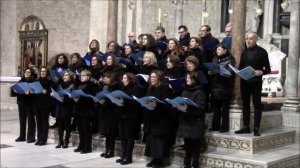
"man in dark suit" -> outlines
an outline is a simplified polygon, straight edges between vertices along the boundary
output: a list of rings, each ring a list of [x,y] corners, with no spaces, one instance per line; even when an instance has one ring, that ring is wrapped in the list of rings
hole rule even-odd
[[[254,108],[254,136],[260,136],[259,130],[262,113],[261,104],[262,79],[263,75],[270,73],[271,70],[267,51],[261,47],[257,46],[258,35],[254,32],[248,32],[246,35],[246,46],[247,46],[246,50],[242,52],[240,62],[239,69],[242,69],[250,65],[255,71],[255,76],[249,80],[245,80],[241,78],[241,93],[243,108],[243,127],[239,130],[234,132],[237,134],[252,133],[249,127],[250,119],[250,98],[252,95],[252,99]]]

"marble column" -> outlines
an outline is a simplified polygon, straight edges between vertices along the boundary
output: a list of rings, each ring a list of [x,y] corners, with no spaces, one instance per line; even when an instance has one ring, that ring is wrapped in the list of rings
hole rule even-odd
[[[232,24],[233,24],[232,29],[232,53],[236,63],[236,67],[240,66],[239,65],[240,60],[240,56],[245,46],[245,34],[246,14],[246,1],[244,0],[236,0],[232,1],[233,5]],[[241,104],[240,83],[240,78],[236,75],[235,79],[233,95],[233,100],[230,108],[230,112],[233,113],[241,113],[242,111]]]
[[[108,16],[107,33],[107,42],[114,40],[117,40],[117,33],[118,17],[118,0],[109,0],[108,3]]]
[[[174,31],[174,37],[177,37],[178,35],[177,31],[179,26],[183,24],[183,5],[181,3],[177,3],[176,6],[175,12],[175,16]]]
[[[229,0],[223,0],[221,3],[221,32],[224,32],[226,25],[229,21],[229,15],[228,10],[229,4]]]
[[[290,2],[291,10],[290,25],[289,40],[289,50],[288,61],[286,81],[285,90],[285,100],[281,110],[284,112],[295,112],[299,114],[300,110],[299,106],[298,85],[299,60],[299,32],[300,34],[299,27],[299,20],[300,0],[295,0],[291,1],[288,2]]]
[[[281,33],[281,27],[280,18],[280,14],[282,11],[281,4],[282,0],[274,0],[273,17],[273,21],[274,19],[273,26],[273,33]]]

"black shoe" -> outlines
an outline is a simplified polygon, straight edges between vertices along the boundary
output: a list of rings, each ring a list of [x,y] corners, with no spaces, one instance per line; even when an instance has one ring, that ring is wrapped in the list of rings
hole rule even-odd
[[[219,133],[223,133],[228,132],[230,131],[227,129],[221,129],[220,128]]]
[[[15,139],[15,142],[21,142],[26,141],[26,139],[21,137],[17,137],[19,138]]]
[[[106,158],[110,158],[114,157],[114,153],[113,152],[109,152],[103,157]]]
[[[41,142],[37,145],[41,146],[46,145],[46,142]]]
[[[235,134],[242,134],[251,133],[251,130],[249,128],[245,127],[237,131],[235,131]]]
[[[153,159],[148,163],[147,162],[146,167],[153,167],[155,164],[155,160]]]
[[[105,151],[99,155],[102,157],[105,157],[106,156],[108,152],[106,151]]]
[[[261,136],[261,134],[260,134],[258,129],[254,129],[254,136]]]
[[[83,149],[79,147],[75,149],[74,148],[74,152],[79,152],[83,151]]]
[[[185,165],[185,164],[180,167],[182,168],[191,168],[191,166],[189,165]]]
[[[63,143],[62,142],[58,143],[58,145],[54,148],[61,148],[63,145]]]
[[[209,131],[218,131],[218,129],[210,128],[209,127]]]
[[[117,158],[116,163],[121,163],[123,161],[124,157],[122,157],[118,159]]]
[[[123,159],[122,162],[119,163],[122,165],[126,165],[132,163],[132,159]]]
[[[27,140],[27,143],[34,143],[36,141],[34,140]]]
[[[80,153],[82,154],[91,153],[92,151],[92,149],[83,149]]]
[[[63,148],[68,148],[68,146],[69,142],[67,141],[65,141],[62,147]]]
[[[40,143],[40,141],[36,141],[35,145],[39,145]]]

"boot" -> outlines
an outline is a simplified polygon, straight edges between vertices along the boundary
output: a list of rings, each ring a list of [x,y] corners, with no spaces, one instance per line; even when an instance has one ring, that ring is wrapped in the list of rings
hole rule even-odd
[[[68,148],[69,140],[70,139],[65,139],[64,143],[62,147],[63,148]]]
[[[61,140],[55,148],[61,148],[64,144]]]

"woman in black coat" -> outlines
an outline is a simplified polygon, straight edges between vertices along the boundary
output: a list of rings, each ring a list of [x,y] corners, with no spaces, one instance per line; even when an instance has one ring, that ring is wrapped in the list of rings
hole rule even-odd
[[[106,158],[110,158],[114,156],[115,142],[115,140],[118,135],[118,117],[117,106],[113,103],[107,98],[103,99],[102,99],[98,102],[101,104],[99,113],[100,112],[99,116],[100,134],[104,135],[106,137],[105,144],[105,150],[104,152],[100,154],[100,156]],[[111,92],[119,89],[119,86],[118,81],[116,77],[117,75],[112,72],[108,72],[104,74],[104,85],[102,91],[106,91]]]
[[[71,120],[73,115],[73,111],[74,101],[68,95],[64,95],[62,98],[62,102],[57,101],[56,104],[56,115],[55,115],[58,125],[58,131],[59,139],[58,144],[55,148],[68,148],[69,140],[71,132]],[[73,91],[75,86],[74,81],[75,76],[73,72],[66,70],[63,76],[63,79],[59,84],[57,89],[58,91],[63,89],[67,90],[71,92]],[[65,132],[65,139],[63,138],[64,136],[64,130]]]
[[[50,108],[52,99],[50,96],[51,88],[53,84],[49,76],[49,71],[46,66],[42,66],[40,69],[40,76],[37,81],[39,81],[41,84],[43,88],[42,93],[34,95],[34,111],[36,119],[37,127],[37,140],[35,144],[36,145],[45,145],[47,141],[48,137],[49,123],[48,119],[49,121]]]
[[[208,72],[208,73],[211,77],[211,92],[212,106],[213,116],[212,127],[209,131],[218,131],[221,133],[230,131],[229,130],[229,110],[230,102],[232,95],[234,80],[234,75],[228,76],[220,75],[223,73],[219,71],[221,70],[213,70]],[[233,74],[231,70],[228,65],[234,65],[234,59],[229,53],[227,49],[225,44],[219,44],[216,49],[216,53],[217,55],[213,60],[213,62],[218,64],[227,70]]]
[[[141,125],[141,118],[142,110],[143,110],[139,103],[138,103],[134,100],[123,99],[121,98],[122,99],[117,99],[118,102],[123,104],[123,106],[119,106],[117,107],[119,114],[119,119],[118,123],[119,127],[119,136],[121,140],[122,150],[121,154],[122,152],[121,158],[116,160],[116,162],[121,164],[122,165],[132,163],[132,154],[134,146],[134,140],[138,139],[139,137]],[[123,75],[122,79],[122,83],[121,90],[122,91],[128,95],[133,96],[140,98],[143,97],[144,93],[143,89],[142,89],[136,85],[135,84],[134,79],[134,75],[128,72]]]
[[[190,99],[198,105],[198,107],[188,106],[185,104],[177,106],[175,107],[187,112],[181,112],[179,118],[179,126],[177,132],[177,136],[184,138],[184,146],[185,154],[184,163],[183,167],[187,168],[193,167],[198,168],[199,164],[200,151],[202,139],[203,139],[205,130],[205,114],[204,110],[205,104],[205,95],[201,88],[199,78],[197,72],[189,72],[186,77],[186,87],[182,94],[182,96]]]
[[[28,91],[24,93],[26,94],[20,94],[16,92],[13,88],[11,92],[12,96],[17,96],[17,101],[19,113],[20,130],[20,134],[18,138],[14,140],[17,142],[26,141],[27,138],[27,143],[31,143],[35,142],[35,135],[36,125],[34,116],[33,105],[33,95]],[[37,77],[37,76],[33,68],[25,68],[24,73],[19,82],[25,82],[29,83],[34,81]],[[26,139],[26,123],[28,120],[27,137]]]
[[[77,120],[77,126],[79,134],[79,143],[78,147],[73,151],[76,152],[80,152],[81,154],[90,153],[92,152],[92,129],[91,124],[94,117],[94,101],[92,98],[86,97],[82,97],[82,96],[78,98],[73,99],[75,100],[75,113]],[[97,85],[96,85],[89,80],[91,76],[91,75],[90,71],[86,70],[82,70],[80,74],[80,83],[74,88],[81,90],[86,94],[92,95],[94,96],[97,92]]]
[[[170,107],[166,104],[161,103],[157,103],[152,101],[147,104],[155,109],[153,110],[145,110],[144,115],[144,131],[146,135],[146,147],[145,152],[147,156],[151,156],[153,159],[145,166],[150,167],[154,166],[159,167],[163,166],[163,159],[169,157],[171,145],[170,143],[170,137],[172,134],[172,121],[173,123],[172,116],[172,112]],[[153,96],[163,101],[167,98],[172,98],[172,90],[165,81],[163,72],[159,70],[155,70],[150,73],[149,82],[149,86],[146,92],[145,96]]]

